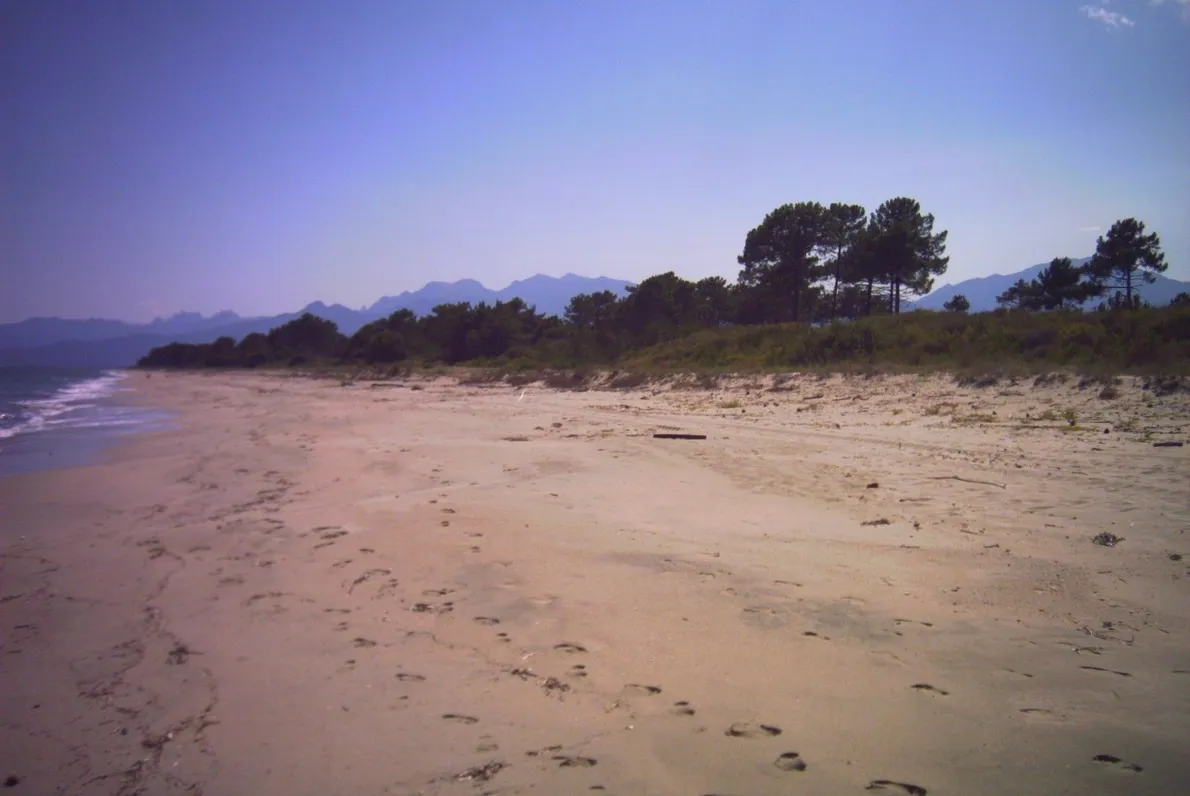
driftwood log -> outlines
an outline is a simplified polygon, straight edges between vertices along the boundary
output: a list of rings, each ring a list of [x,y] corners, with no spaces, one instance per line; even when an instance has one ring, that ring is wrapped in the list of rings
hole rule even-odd
[[[999,483],[987,481],[965,478],[953,475],[941,476],[930,477],[930,480],[954,480],[966,483],[985,485],[1006,489],[1007,485]]]
[[[659,439],[670,439],[693,440],[705,440],[707,435],[699,434],[673,433],[655,433],[652,438]]]

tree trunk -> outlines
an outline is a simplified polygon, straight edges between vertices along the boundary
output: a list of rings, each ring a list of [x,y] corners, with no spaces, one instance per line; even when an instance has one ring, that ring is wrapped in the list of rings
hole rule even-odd
[[[1127,268],[1125,273],[1126,289],[1126,296],[1127,306],[1130,310],[1133,308],[1132,297],[1132,268]]]
[[[831,303],[830,319],[833,323],[836,318],[837,300],[841,271],[841,259],[842,245],[837,245],[836,253],[833,289]]]
[[[795,277],[793,288],[793,311],[792,320],[796,324],[800,321],[800,297],[801,295],[800,274],[799,277]]]
[[[832,295],[830,315],[830,319],[833,323],[836,318],[837,300],[839,285],[839,281],[838,274],[836,273]]]
[[[866,315],[871,317],[873,308],[872,304],[874,280],[874,276],[869,276],[867,280],[866,301]]]

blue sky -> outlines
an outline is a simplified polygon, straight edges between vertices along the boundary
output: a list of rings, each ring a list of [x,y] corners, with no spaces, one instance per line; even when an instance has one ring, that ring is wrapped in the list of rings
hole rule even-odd
[[[1136,215],[1161,235],[1173,278],[1190,279],[1190,8],[1184,0],[996,0],[827,0],[369,1],[353,0],[102,2],[0,0],[0,322],[35,315],[142,319],[183,310],[268,314],[296,309],[315,299],[359,306],[435,279],[477,278],[492,288],[540,272],[640,278],[670,269],[690,278],[735,274],[746,232],[780,203],[805,200],[858,202],[871,210],[890,196],[913,195],[949,234],[950,271],[938,284],[1092,252],[1097,235],[1118,218]]]

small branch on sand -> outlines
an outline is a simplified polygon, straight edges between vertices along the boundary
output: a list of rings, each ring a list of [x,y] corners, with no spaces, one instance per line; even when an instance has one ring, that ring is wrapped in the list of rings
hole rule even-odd
[[[929,477],[929,480],[954,480],[968,483],[986,485],[1000,488],[1006,490],[1007,485],[988,481],[969,479],[953,475],[941,476]]]
[[[655,433],[652,438],[659,439],[672,439],[695,440],[703,440],[707,439],[706,435],[698,434],[670,433]]]

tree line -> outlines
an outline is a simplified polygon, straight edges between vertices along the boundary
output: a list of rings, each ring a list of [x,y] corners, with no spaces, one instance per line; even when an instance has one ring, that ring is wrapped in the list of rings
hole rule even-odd
[[[613,362],[627,352],[672,341],[699,331],[786,323],[819,325],[871,316],[900,314],[903,299],[930,292],[934,278],[947,270],[946,231],[934,232],[935,219],[914,199],[897,196],[869,215],[861,205],[838,203],[801,202],[777,207],[746,235],[736,282],[715,276],[692,282],[669,272],[648,277],[621,297],[610,291],[573,296],[562,317],[542,315],[519,299],[491,304],[446,303],[421,317],[405,309],[365,325],[348,338],[332,322],[307,314],[265,334],[251,333],[238,342],[230,337],[199,345],[175,343],[155,348],[138,363],[143,367],[244,367],[324,361],[381,364],[420,360],[446,363],[527,361],[558,365]],[[1156,234],[1144,235],[1144,225],[1130,218],[1114,225],[1085,269],[1074,269],[1078,291],[1099,296],[1120,288],[1125,297],[1121,306],[1135,306],[1134,285],[1165,268]],[[1073,305],[1069,260],[1055,260],[1039,278],[1001,303],[1023,309],[1056,309]],[[965,298],[957,295],[946,308],[961,313],[969,308]]]

